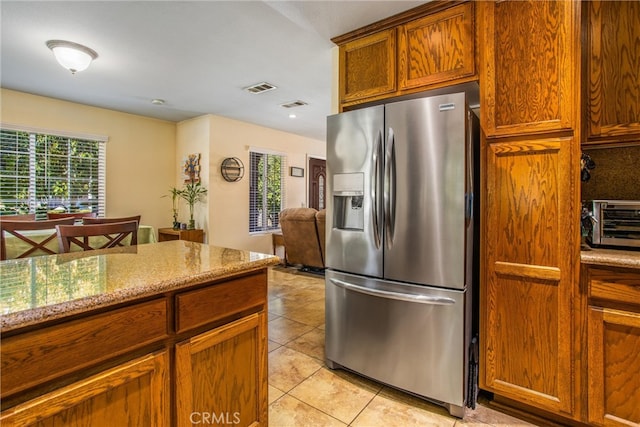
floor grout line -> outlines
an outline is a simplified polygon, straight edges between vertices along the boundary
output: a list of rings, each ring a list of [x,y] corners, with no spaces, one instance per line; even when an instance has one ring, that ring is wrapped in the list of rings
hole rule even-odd
[[[423,411],[432,415],[443,415],[441,408],[437,411],[394,395],[395,394],[381,396],[385,389],[384,384],[376,383],[381,386],[376,389],[363,407],[359,409],[350,421],[346,423],[301,398],[293,396],[291,392],[323,369],[333,372],[325,363],[325,358],[318,358],[320,346],[324,349],[324,342],[320,345],[319,341],[313,341],[325,335],[324,322],[318,325],[305,323],[295,319],[296,311],[303,312],[305,308],[313,310],[313,304],[319,305],[324,298],[324,279],[316,276],[310,277],[294,272],[273,270],[269,276],[269,284],[268,307],[272,304],[281,304],[278,308],[285,307],[282,314],[269,311],[270,323],[280,318],[283,325],[290,321],[311,328],[300,334],[295,334],[283,344],[270,339],[272,346],[277,346],[269,354],[284,347],[288,351],[292,351],[311,359],[319,366],[288,390],[283,390],[270,384],[269,385],[282,394],[275,400],[269,404],[270,407],[286,396],[290,397],[339,422],[350,426],[369,409],[374,412],[367,414],[363,420],[370,420],[372,415],[377,417],[382,407],[385,411],[388,406],[381,401],[372,407],[374,400],[379,396],[394,401],[394,408],[396,401],[400,408],[405,407],[411,411]],[[482,410],[463,420],[447,415],[446,421],[443,417],[441,424],[456,427],[479,425],[494,427],[498,425],[502,427],[517,425],[531,425],[524,422],[520,423],[507,415],[491,409],[485,405],[481,405]],[[353,382],[350,377],[340,377],[364,390],[369,390],[369,386],[364,383]],[[295,343],[302,337],[312,332],[319,335]],[[280,332],[285,338],[287,333],[286,326],[282,326],[286,329]],[[285,418],[289,416],[295,417],[295,413],[290,415],[284,414]],[[301,300],[300,305],[296,306],[296,300]],[[298,395],[305,396],[301,389]],[[315,299],[313,295],[323,295]],[[354,373],[358,377],[369,380],[367,377],[358,376]],[[315,350],[317,355],[310,354]],[[315,379],[321,381],[323,377]],[[309,316],[319,315],[314,313]]]

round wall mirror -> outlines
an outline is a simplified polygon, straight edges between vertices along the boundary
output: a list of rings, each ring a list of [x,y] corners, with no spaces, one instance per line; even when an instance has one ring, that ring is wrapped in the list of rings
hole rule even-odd
[[[244,166],[240,159],[233,157],[223,159],[221,167],[221,173],[224,179],[229,182],[233,182],[238,181],[243,177],[244,173]]]

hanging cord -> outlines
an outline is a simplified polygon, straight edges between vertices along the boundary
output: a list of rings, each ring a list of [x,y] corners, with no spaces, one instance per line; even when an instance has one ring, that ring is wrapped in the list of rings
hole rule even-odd
[[[469,348],[469,371],[467,393],[467,399],[466,406],[472,409],[476,408],[478,393],[478,360],[479,362],[478,353],[479,352],[478,345],[478,339],[477,335],[472,338]]]
[[[596,165],[592,159],[589,154],[583,153],[581,155],[581,181],[584,182],[590,181],[591,175],[589,171],[595,169]]]

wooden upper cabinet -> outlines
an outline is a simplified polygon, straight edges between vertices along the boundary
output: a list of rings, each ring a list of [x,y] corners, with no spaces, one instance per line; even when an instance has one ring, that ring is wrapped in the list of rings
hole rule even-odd
[[[399,27],[398,61],[399,89],[408,89],[445,82],[475,75],[475,44],[474,21],[474,3],[465,3],[408,23]]]
[[[475,2],[445,1],[436,0],[406,11],[352,32],[332,39],[339,47],[339,69],[340,103],[343,108],[366,102],[381,100],[454,84],[478,80],[476,61]]]
[[[507,1],[503,2],[482,2],[478,4],[478,19],[481,29],[479,33],[480,59],[481,118],[484,131],[488,137],[538,133],[550,131],[569,130],[575,127],[577,102],[575,91],[578,86],[579,70],[577,66],[578,57],[574,53],[578,47],[579,2],[565,1]]]
[[[396,91],[396,29],[388,29],[341,45],[339,50],[340,60],[340,93],[341,103],[370,98]]]
[[[586,5],[588,13],[587,56],[587,83],[588,93],[586,97],[587,106],[586,123],[587,139],[596,142],[604,140],[618,141],[628,139],[640,140],[640,1],[588,1]]]

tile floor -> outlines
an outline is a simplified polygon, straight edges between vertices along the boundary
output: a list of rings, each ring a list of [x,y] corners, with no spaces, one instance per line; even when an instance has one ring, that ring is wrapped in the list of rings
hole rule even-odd
[[[452,417],[443,408],[342,370],[331,371],[324,365],[324,278],[300,272],[292,268],[274,267],[269,271],[269,423],[270,427],[349,426],[496,426],[533,426],[531,424],[501,413],[480,404],[473,410],[467,409],[464,420]]]

